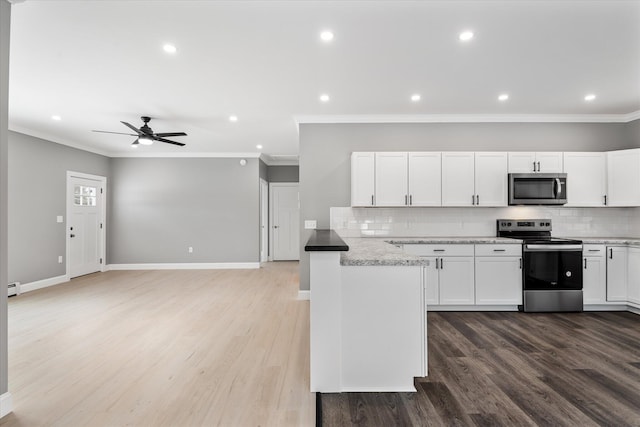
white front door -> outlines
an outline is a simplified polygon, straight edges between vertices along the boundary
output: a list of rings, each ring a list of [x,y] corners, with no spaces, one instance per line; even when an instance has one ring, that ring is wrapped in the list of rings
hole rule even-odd
[[[264,180],[260,178],[260,262],[266,262],[268,259],[268,189],[268,183]]]
[[[270,187],[272,214],[271,222],[272,226],[272,260],[299,260],[299,208],[298,183],[272,183]]]
[[[70,278],[76,277],[94,272],[101,271],[103,259],[103,220],[104,180],[85,178],[69,175],[68,180],[67,240],[68,248],[68,270]]]

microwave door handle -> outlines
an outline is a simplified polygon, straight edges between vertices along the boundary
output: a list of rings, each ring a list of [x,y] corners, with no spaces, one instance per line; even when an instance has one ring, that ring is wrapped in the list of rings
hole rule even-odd
[[[557,191],[556,192],[556,199],[562,192],[562,183],[560,179],[556,178]]]

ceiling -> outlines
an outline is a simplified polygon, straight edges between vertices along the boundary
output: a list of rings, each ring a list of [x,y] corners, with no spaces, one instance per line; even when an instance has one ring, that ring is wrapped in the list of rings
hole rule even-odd
[[[28,1],[13,3],[11,30],[9,129],[112,156],[145,155],[266,155],[273,160],[293,160],[298,152],[297,122],[404,121],[500,121],[515,117],[564,119],[624,121],[640,110],[640,1],[127,1]],[[172,138],[188,144],[182,148],[160,143],[132,149],[133,136],[92,133],[96,130],[128,132],[121,120],[140,127],[140,115],[152,116],[151,126],[155,132],[185,131],[189,136]],[[331,29],[335,38],[330,42],[321,41],[320,32]],[[475,37],[464,43],[458,36],[464,30],[473,31]],[[178,50],[170,55],[162,49],[169,42]],[[501,93],[509,93],[508,101],[497,100]],[[328,102],[319,101],[321,93],[331,96]],[[597,95],[594,101],[583,100],[588,93]],[[418,102],[411,101],[412,94],[422,95]]]

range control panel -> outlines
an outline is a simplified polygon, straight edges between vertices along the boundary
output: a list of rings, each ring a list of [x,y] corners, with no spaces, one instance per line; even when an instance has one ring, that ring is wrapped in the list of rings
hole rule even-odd
[[[552,224],[551,219],[497,219],[497,231],[510,231],[514,232],[527,231],[552,231]]]

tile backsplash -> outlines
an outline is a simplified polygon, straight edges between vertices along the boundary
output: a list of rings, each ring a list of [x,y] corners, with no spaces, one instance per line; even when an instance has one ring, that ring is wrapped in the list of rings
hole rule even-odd
[[[365,208],[337,207],[330,208],[330,227],[343,237],[418,237],[471,236],[476,237],[496,235],[496,220],[500,218],[551,218],[553,223],[552,235],[571,237],[640,237],[640,208],[582,208],[523,206],[512,206],[497,208]]]

